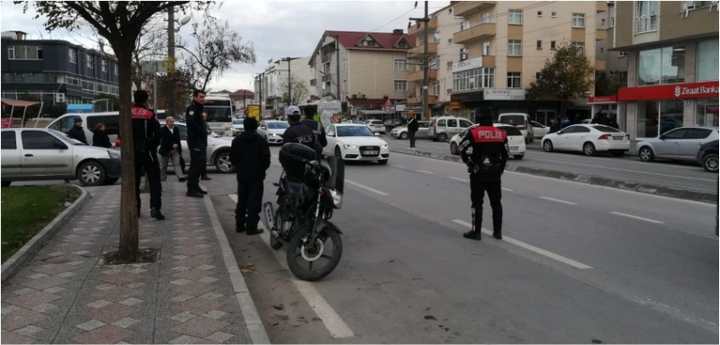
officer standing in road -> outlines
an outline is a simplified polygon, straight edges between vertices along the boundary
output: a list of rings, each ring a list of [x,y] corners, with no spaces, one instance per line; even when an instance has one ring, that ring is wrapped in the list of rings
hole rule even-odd
[[[419,125],[416,119],[416,115],[412,114],[409,121],[407,125],[408,132],[408,136],[410,143],[410,148],[415,148],[415,135],[419,128]]]
[[[202,114],[204,109],[205,97],[205,92],[201,90],[194,90],[192,104],[187,108],[185,116],[187,123],[187,142],[190,153],[190,168],[188,173],[187,188],[186,196],[201,198],[207,193],[200,188],[199,180],[203,170],[203,166],[206,165],[207,139],[207,125]]]
[[[243,122],[244,131],[233,139],[231,147],[230,159],[236,170],[237,182],[237,203],[235,212],[236,224],[236,232],[246,232],[248,236],[258,234],[263,231],[257,227],[262,203],[264,180],[266,172],[270,165],[270,152],[267,140],[256,131],[258,123],[254,118],[246,117]]]
[[[327,140],[325,131],[323,126],[321,126],[319,122],[315,120],[313,114],[307,113],[304,120],[301,121],[302,124],[312,129],[315,137],[315,141],[318,146],[317,152],[319,156],[322,154],[322,150],[327,144]]]
[[[480,240],[483,210],[483,202],[484,194],[487,193],[492,208],[493,220],[493,238],[502,239],[502,214],[501,191],[501,176],[504,171],[508,158],[507,135],[504,131],[493,126],[492,117],[488,114],[482,114],[476,109],[476,125],[472,126],[461,141],[459,148],[463,162],[467,165],[470,175],[473,227],[471,231],[467,232],[462,236],[469,239]],[[472,147],[472,153],[467,152]]]
[[[321,151],[323,147],[317,148],[320,146],[316,141],[314,132],[310,127],[303,125],[300,121],[300,109],[296,106],[289,106],[286,110],[286,114],[290,127],[286,129],[282,136],[285,143],[299,143],[304,144],[312,148],[317,152]]]
[[[135,188],[138,212],[138,216],[140,215],[141,205],[140,195],[139,194],[141,177],[147,174],[148,182],[150,189],[150,195],[151,217],[161,220],[165,219],[164,215],[160,212],[161,206],[161,188],[160,173],[157,155],[159,143],[160,124],[156,118],[155,113],[147,107],[148,93],[143,90],[137,90],[134,94],[134,103],[131,109],[135,158]]]

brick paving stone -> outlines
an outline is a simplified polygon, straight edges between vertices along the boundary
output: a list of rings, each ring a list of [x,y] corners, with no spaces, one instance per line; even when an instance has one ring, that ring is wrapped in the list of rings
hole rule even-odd
[[[217,343],[224,343],[230,339],[234,337],[234,336],[235,335],[219,331],[221,332],[218,332],[212,334],[206,338]]]
[[[4,344],[30,344],[34,342],[35,341],[31,338],[24,336],[18,334],[13,332],[7,332],[3,330],[1,334],[2,342]]]
[[[130,317],[126,317],[112,323],[115,326],[126,329],[141,321],[137,320]]]
[[[106,325],[91,331],[83,333],[73,338],[76,343],[87,344],[113,344],[129,337],[132,333],[124,329],[110,325]]]
[[[194,336],[200,338],[204,338],[214,333],[219,330],[228,325],[228,323],[226,322],[219,321],[204,317],[197,317],[190,322],[186,322],[179,325],[173,328],[172,330],[179,333]]]
[[[66,284],[68,281],[65,279],[57,277],[50,277],[42,279],[34,280],[26,280],[21,283],[22,285],[39,290],[48,288],[64,284]]]
[[[45,319],[47,317],[40,313],[21,308],[17,308],[17,309],[10,313],[6,315],[2,318],[2,329],[11,331],[40,321]]]
[[[90,331],[96,329],[105,325],[106,324],[98,320],[93,319],[80,324],[76,325],[77,328],[87,331]]]
[[[204,343],[202,339],[186,335],[183,335],[173,339],[168,343],[175,344],[199,344]]]

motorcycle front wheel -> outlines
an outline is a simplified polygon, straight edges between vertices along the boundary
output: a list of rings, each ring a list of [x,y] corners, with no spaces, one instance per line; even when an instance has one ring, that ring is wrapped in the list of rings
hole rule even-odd
[[[309,232],[305,231],[297,231],[290,240],[287,250],[287,261],[290,271],[299,279],[309,281],[316,281],[323,278],[333,271],[338,264],[342,255],[342,242],[339,231],[334,224],[326,221],[322,221],[318,224],[317,235],[315,243],[308,243]]]

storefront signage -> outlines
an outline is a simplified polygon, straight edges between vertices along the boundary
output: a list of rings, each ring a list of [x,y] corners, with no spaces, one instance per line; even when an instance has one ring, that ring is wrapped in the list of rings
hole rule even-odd
[[[461,61],[458,62],[455,66],[453,70],[453,72],[458,72],[482,67],[482,57],[477,57],[479,58],[472,58]]]
[[[525,89],[503,89],[491,88],[483,89],[483,100],[525,100]]]
[[[635,87],[621,88],[618,93],[618,101],[624,101],[661,100],[674,100],[708,98],[718,98],[719,83],[715,81],[710,82],[705,82],[687,83],[667,85],[642,87]]]
[[[618,97],[615,95],[611,96],[592,96],[588,97],[587,103],[590,104],[613,104],[617,102]]]

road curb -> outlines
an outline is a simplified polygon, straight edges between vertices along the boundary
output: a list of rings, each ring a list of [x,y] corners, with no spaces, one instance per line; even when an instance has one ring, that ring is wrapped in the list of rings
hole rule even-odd
[[[231,248],[229,242],[220,222],[217,214],[210,197],[206,195],[204,202],[209,215],[214,232],[219,243],[224,262],[232,284],[236,299],[240,306],[248,333],[253,344],[270,344],[269,337],[263,324],[239,266]]]
[[[1,281],[4,282],[18,272],[23,265],[31,260],[38,251],[43,248],[46,244],[77,212],[89,199],[89,193],[82,187],[72,184],[67,184],[78,189],[81,193],[79,197],[68,207],[66,208],[34,236],[20,249],[2,265]]]
[[[591,175],[577,174],[562,171],[524,167],[515,167],[509,164],[506,170],[516,172],[542,176],[565,180],[626,190],[649,194],[676,198],[714,204],[718,203],[718,196],[714,194],[681,190],[660,186],[638,183],[610,179]],[[411,155],[447,161],[460,162],[460,157],[449,155],[439,155],[424,151],[414,150],[406,150],[390,149],[395,153]]]

